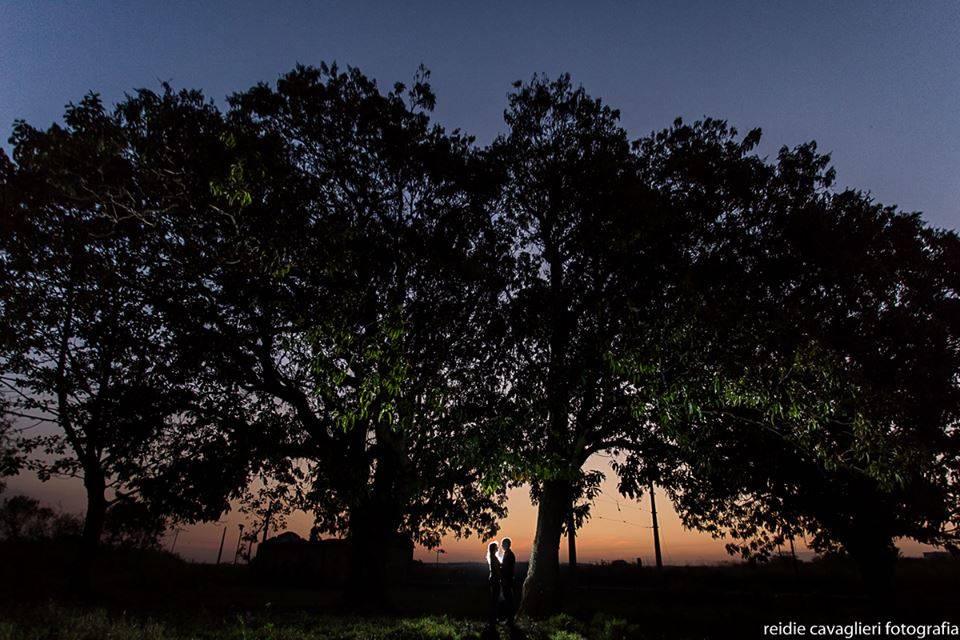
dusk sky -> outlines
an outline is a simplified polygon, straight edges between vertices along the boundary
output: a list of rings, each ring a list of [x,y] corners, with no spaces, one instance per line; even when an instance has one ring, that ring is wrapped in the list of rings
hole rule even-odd
[[[934,226],[960,227],[960,4],[953,2],[892,3],[882,2],[610,2],[571,3],[409,2],[396,3],[332,2],[268,4],[196,2],[52,3],[0,2],[0,131],[6,139],[16,118],[44,127],[61,117],[65,104],[94,89],[110,103],[136,87],[156,88],[162,80],[180,87],[199,88],[222,104],[224,96],[262,80],[270,82],[297,63],[337,62],[357,66],[385,86],[412,79],[419,64],[429,67],[438,101],[435,117],[448,128],[461,128],[486,143],[503,129],[502,114],[511,83],[541,71],[551,75],[568,72],[591,93],[621,110],[623,123],[633,138],[666,126],[677,116],[690,120],[708,115],[725,119],[742,131],[759,126],[764,130],[763,155],[813,139],[833,157],[840,185],[870,190],[879,201],[922,212]],[[652,557],[649,505],[618,501],[611,478],[579,540],[583,560]],[[665,560],[676,563],[724,560],[723,543],[683,530],[663,499]],[[511,535],[521,558],[526,559],[536,518],[523,490],[513,492],[504,533]],[[82,509],[77,485],[59,481],[40,487],[33,478],[12,480],[8,490],[28,492],[73,511]],[[206,524],[181,535],[177,548],[190,558],[214,560],[220,529]],[[482,558],[482,541],[447,542],[445,561]],[[231,517],[228,538],[236,542],[236,517]],[[294,530],[308,529],[306,516],[296,519]]]

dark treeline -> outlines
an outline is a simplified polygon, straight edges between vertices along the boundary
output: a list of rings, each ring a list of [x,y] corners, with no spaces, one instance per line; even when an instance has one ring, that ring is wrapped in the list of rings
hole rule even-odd
[[[313,514],[317,534],[345,536],[354,544],[351,588],[369,597],[380,591],[386,542],[401,536],[435,548],[443,535],[494,535],[508,488],[527,482],[538,505],[537,529],[522,599],[526,614],[549,613],[557,601],[560,536],[588,517],[601,477],[582,468],[595,453],[613,455],[623,495],[638,497],[655,484],[668,491],[686,525],[731,539],[730,552],[763,560],[778,546],[802,537],[816,550],[846,552],[877,588],[889,583],[901,536],[955,550],[959,523],[960,241],[955,233],[929,228],[919,216],[878,204],[867,193],[836,189],[828,158],[811,142],[764,159],[756,153],[760,130],[741,135],[722,121],[681,122],[634,141],[620,125],[618,112],[562,77],[518,83],[508,97],[504,133],[485,148],[460,131],[447,132],[429,118],[435,101],[426,72],[385,92],[356,69],[298,67],[275,83],[232,95],[222,110],[196,91],[137,91],[109,110],[93,93],[67,109],[62,122],[42,131],[17,121],[9,157],[0,151],[0,365],[5,417],[0,469],[82,478],[88,500],[81,536],[91,550],[101,543],[110,512],[135,506],[142,519],[169,522],[212,521],[240,500],[267,526],[297,508]]]

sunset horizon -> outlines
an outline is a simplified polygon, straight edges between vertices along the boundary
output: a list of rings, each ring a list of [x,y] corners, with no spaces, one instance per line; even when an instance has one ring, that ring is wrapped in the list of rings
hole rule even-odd
[[[619,495],[608,467],[602,491],[593,504],[590,519],[576,534],[578,562],[597,563],[621,560],[633,563],[640,557],[645,567],[654,565],[654,547],[648,495],[636,501]],[[712,538],[709,534],[685,528],[668,497],[658,490],[656,501],[664,565],[714,565],[743,562],[742,558],[727,553],[724,540]],[[167,532],[162,547],[170,549],[176,535],[174,551],[185,559],[195,562],[211,563],[216,561],[224,528],[227,532],[222,562],[231,564],[239,535],[237,525],[247,521],[234,509],[217,523],[202,523],[179,526],[179,533]],[[536,526],[536,505],[530,501],[528,488],[516,487],[508,491],[508,516],[500,521],[500,530],[494,540],[510,537],[520,561],[527,561]],[[68,513],[82,514],[83,497],[77,479],[56,478],[44,484],[25,473],[8,481],[7,493],[28,495]],[[443,550],[438,559],[436,550],[415,545],[414,558],[425,563],[483,563],[487,539],[445,537],[439,548]],[[269,538],[289,530],[307,540],[313,524],[308,514],[298,511],[290,516],[287,527],[270,530]],[[901,539],[898,544],[904,557],[918,557],[936,548]],[[817,555],[799,539],[796,543],[797,558],[808,561]],[[560,564],[567,564],[567,540],[564,535],[561,546]],[[599,458],[590,468],[603,470],[605,461]],[[789,549],[784,547],[782,552],[789,555]]]

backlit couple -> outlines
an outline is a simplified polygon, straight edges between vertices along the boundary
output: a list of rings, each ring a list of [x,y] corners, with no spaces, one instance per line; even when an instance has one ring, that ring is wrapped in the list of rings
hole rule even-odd
[[[496,625],[498,618],[498,609],[502,606],[504,617],[508,625],[513,626],[515,609],[513,596],[516,558],[511,548],[511,541],[508,537],[501,541],[502,550],[498,555],[498,545],[495,541],[488,544],[487,560],[489,568],[488,580],[490,593],[490,603],[489,622],[491,626]]]

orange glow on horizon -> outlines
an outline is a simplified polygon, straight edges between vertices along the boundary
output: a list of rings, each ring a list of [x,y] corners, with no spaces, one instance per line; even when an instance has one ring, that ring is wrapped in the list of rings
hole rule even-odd
[[[576,540],[578,561],[588,563],[621,559],[634,563],[639,556],[645,565],[653,565],[654,559],[649,496],[645,495],[641,502],[624,499],[616,490],[616,478],[606,464],[589,465],[606,473],[601,492],[592,507],[590,520],[578,531]],[[684,529],[678,516],[666,496],[657,490],[657,507],[664,563],[668,565],[713,564],[736,560],[725,552],[723,540],[717,540],[704,533]],[[237,543],[238,526],[244,519],[235,510],[225,515],[218,523],[203,523],[184,527],[177,538],[174,551],[186,559],[199,562],[215,562],[224,525],[228,528],[222,562],[232,562]],[[6,495],[23,493],[66,512],[82,514],[84,507],[82,487],[78,480],[58,478],[42,484],[32,475],[23,474],[8,480]],[[508,493],[508,516],[501,521],[498,538],[511,537],[518,561],[528,560],[536,526],[536,506],[531,503],[527,488],[516,488]],[[442,541],[439,562],[483,562],[487,541],[474,538],[458,539],[449,536]],[[298,512],[289,517],[287,529],[307,538],[312,523],[309,514]],[[905,556],[918,555],[931,547],[910,541],[899,541],[898,545]],[[437,552],[417,546],[414,557],[424,562],[437,562]],[[800,558],[809,558],[811,554],[799,540],[796,548]],[[567,541],[561,540],[561,562],[567,562]],[[170,550],[173,539],[172,533],[165,539],[165,548]]]

